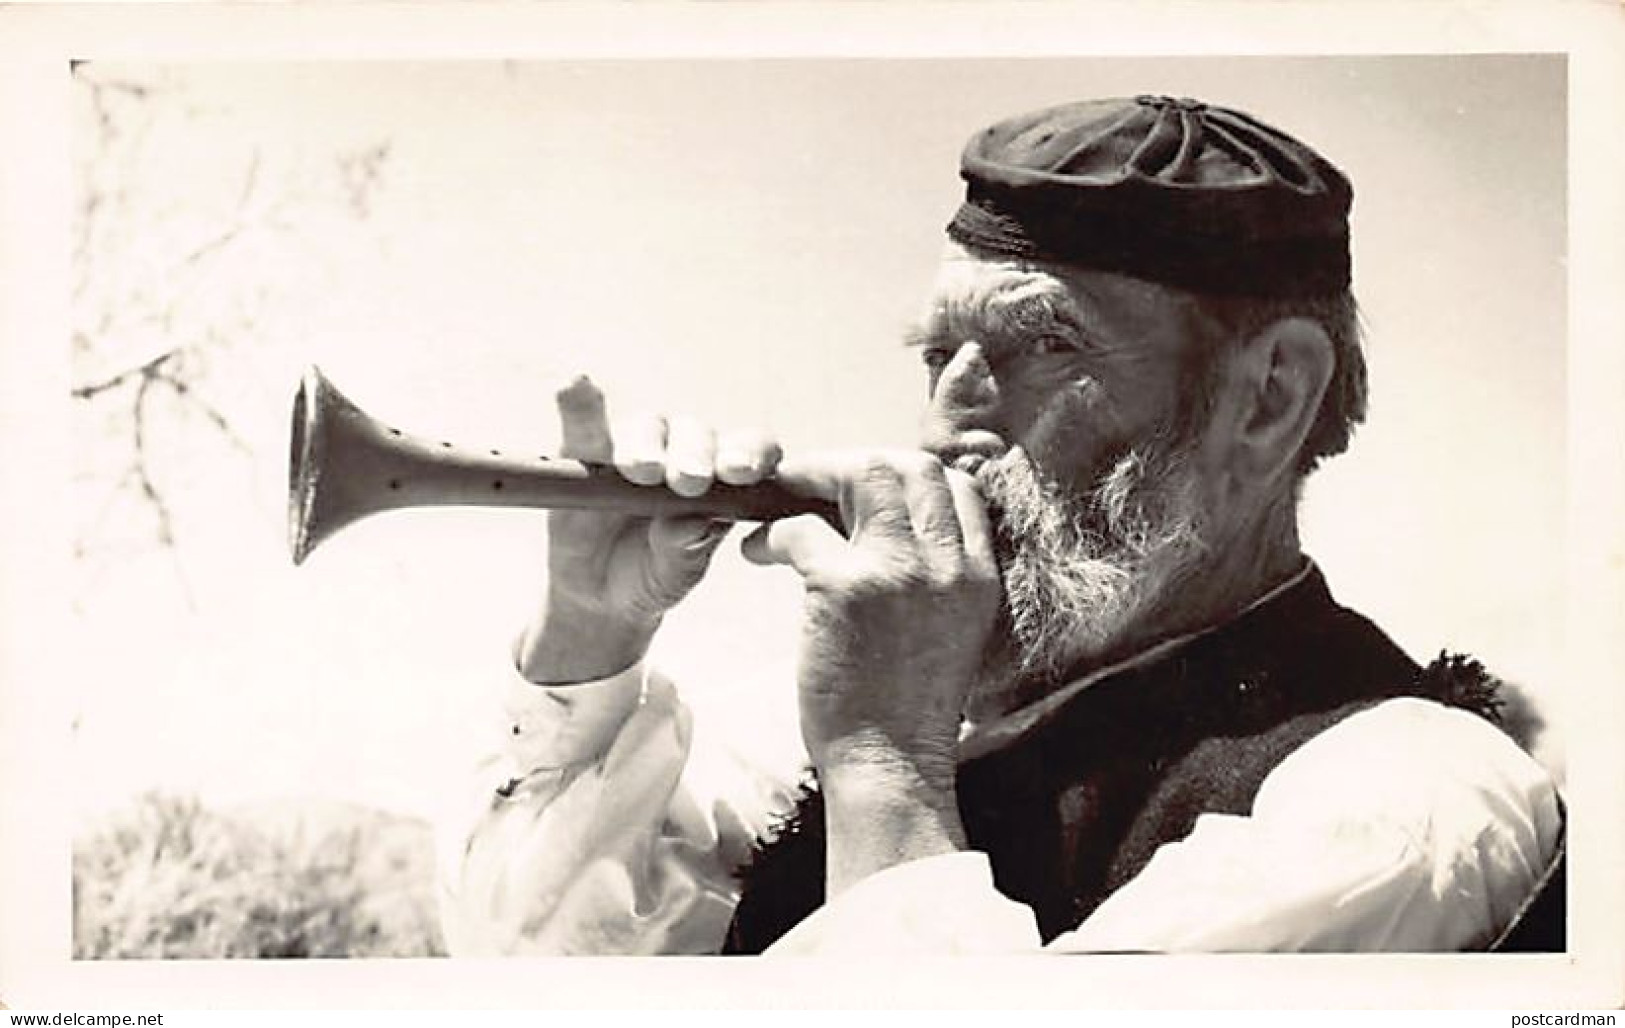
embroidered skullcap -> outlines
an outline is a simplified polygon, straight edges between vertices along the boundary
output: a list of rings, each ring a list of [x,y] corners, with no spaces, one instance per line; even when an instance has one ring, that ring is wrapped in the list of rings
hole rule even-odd
[[[961,175],[967,184],[966,199],[948,227],[950,238],[974,250],[1125,274],[1199,292],[1262,297],[1305,297],[1340,293],[1350,284],[1348,217],[1353,191],[1344,174],[1308,146],[1243,113],[1187,99],[1143,96],[1067,104],[1005,120],[974,136],[962,152]]]

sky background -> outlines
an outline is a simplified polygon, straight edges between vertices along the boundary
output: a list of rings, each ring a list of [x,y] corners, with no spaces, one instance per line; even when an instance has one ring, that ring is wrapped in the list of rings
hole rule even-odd
[[[500,735],[492,699],[507,679],[508,645],[540,597],[542,518],[525,512],[442,511],[395,514],[349,528],[296,571],[287,561],[285,515],[288,406],[301,369],[317,362],[346,393],[393,425],[473,445],[550,452],[556,445],[552,389],[588,371],[621,409],[661,410],[774,430],[790,450],[911,441],[924,391],[922,370],[897,340],[924,297],[960,187],[954,170],[963,139],[994,118],[1068,99],[1150,92],[1190,95],[1246,110],[1307,140],[1355,181],[1355,279],[1367,326],[1373,404],[1353,449],[1310,479],[1304,537],[1340,599],[1373,617],[1421,662],[1445,648],[1470,652],[1559,712],[1566,376],[1564,63],[1560,57],[1451,57],[946,60],[784,60],[98,65],[94,72],[161,81],[174,100],[121,182],[131,203],[168,228],[150,246],[183,246],[240,208],[244,170],[258,161],[264,197],[317,180],[336,154],[388,144],[362,217],[339,216],[314,201],[291,207],[299,230],[233,254],[191,301],[215,313],[252,296],[253,332],[211,366],[212,398],[250,446],[246,459],[195,422],[176,423],[161,437],[178,541],[174,549],[81,564],[75,590],[75,651],[63,657],[76,713],[76,807],[89,817],[152,787],[195,793],[216,802],[322,795],[428,814],[448,781]],[[771,760],[787,735],[758,727],[789,702],[799,589],[789,570],[749,568],[728,543],[711,578],[669,621],[657,649],[718,741]],[[127,440],[89,423],[73,435],[74,459],[87,468]],[[82,148],[95,137],[81,109],[72,140]],[[1558,728],[1541,756],[1562,761]],[[74,505],[94,505],[94,475]]]

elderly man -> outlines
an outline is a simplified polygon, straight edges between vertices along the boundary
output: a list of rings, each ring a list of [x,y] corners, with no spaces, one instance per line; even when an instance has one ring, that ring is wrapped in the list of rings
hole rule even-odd
[[[1366,382],[1350,288],[1347,179],[1309,147],[1244,114],[1183,99],[1143,97],[1072,104],[1005,121],[972,138],[962,158],[968,197],[947,228],[952,244],[915,339],[931,384],[920,451],[783,457],[773,441],[660,420],[609,427],[602,396],[584,379],[558,394],[567,455],[616,464],[630,481],[687,494],[774,477],[795,492],[838,503],[842,525],[808,515],[761,526],[743,542],[751,561],[794,567],[806,586],[798,682],[800,732],[816,779],[799,797],[747,775],[732,796],[700,796],[683,771],[691,756],[688,714],[671,684],[642,661],[662,617],[699,580],[727,525],[589,513],[552,514],[545,605],[518,645],[507,748],[445,860],[446,931],[454,952],[946,952],[1214,950],[1439,950],[1489,947],[1514,923],[1560,853],[1561,808],[1548,776],[1493,724],[1494,682],[1462,657],[1419,668],[1370,622],[1337,604],[1299,544],[1295,509],[1305,475],[1345,447],[1364,410]]]

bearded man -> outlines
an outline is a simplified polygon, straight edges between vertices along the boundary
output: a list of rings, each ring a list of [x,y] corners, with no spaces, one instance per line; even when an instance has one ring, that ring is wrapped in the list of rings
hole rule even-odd
[[[629,481],[686,495],[773,478],[795,492],[839,505],[841,525],[810,515],[762,525],[743,542],[751,561],[794,567],[806,589],[798,678],[799,725],[815,781],[797,797],[748,777],[734,796],[700,798],[686,780],[691,723],[672,685],[642,662],[662,617],[702,577],[726,524],[563,511],[552,514],[544,609],[518,643],[507,748],[444,861],[447,943],[458,953],[838,952],[854,949],[925,952],[1468,949],[1496,944],[1549,877],[1561,850],[1562,810],[1550,778],[1493,724],[1494,682],[1465,657],[1418,667],[1370,622],[1337,604],[1299,544],[1295,511],[1305,475],[1348,443],[1367,391],[1350,286],[1348,181],[1306,145],[1244,114],[1188,100],[1149,96],[1066,105],[1001,122],[970,140],[960,169],[969,186],[930,305],[913,338],[930,375],[921,450],[785,458],[772,440],[660,419],[609,425],[603,396],[583,378],[558,394],[566,456],[615,464]]]

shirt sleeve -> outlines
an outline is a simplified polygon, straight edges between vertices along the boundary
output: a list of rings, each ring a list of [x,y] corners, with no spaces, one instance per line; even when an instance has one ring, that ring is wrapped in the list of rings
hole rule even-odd
[[[1203,815],[1185,840],[1162,846],[1142,873],[1110,897],[1082,925],[1049,944],[1054,952],[1225,951],[1447,951],[1483,948],[1513,919],[1557,852],[1562,818],[1555,787],[1543,770],[1505,735],[1474,715],[1417,699],[1396,699],[1352,716],[1299,748],[1264,780],[1250,816]],[[855,949],[927,950],[941,953],[1036,950],[1041,945],[1030,911],[996,892],[985,855],[962,853],[903,864],[865,880],[788,933],[773,953],[837,953]]]
[[[447,949],[455,956],[712,953],[720,946],[738,896],[734,872],[773,811],[787,803],[788,790],[744,767],[736,768],[728,791],[698,788],[688,774],[693,738],[691,714],[668,679],[638,666],[600,682],[554,687],[535,686],[514,676],[503,703],[503,748],[480,763],[461,800],[454,800],[440,823],[439,897]]]

